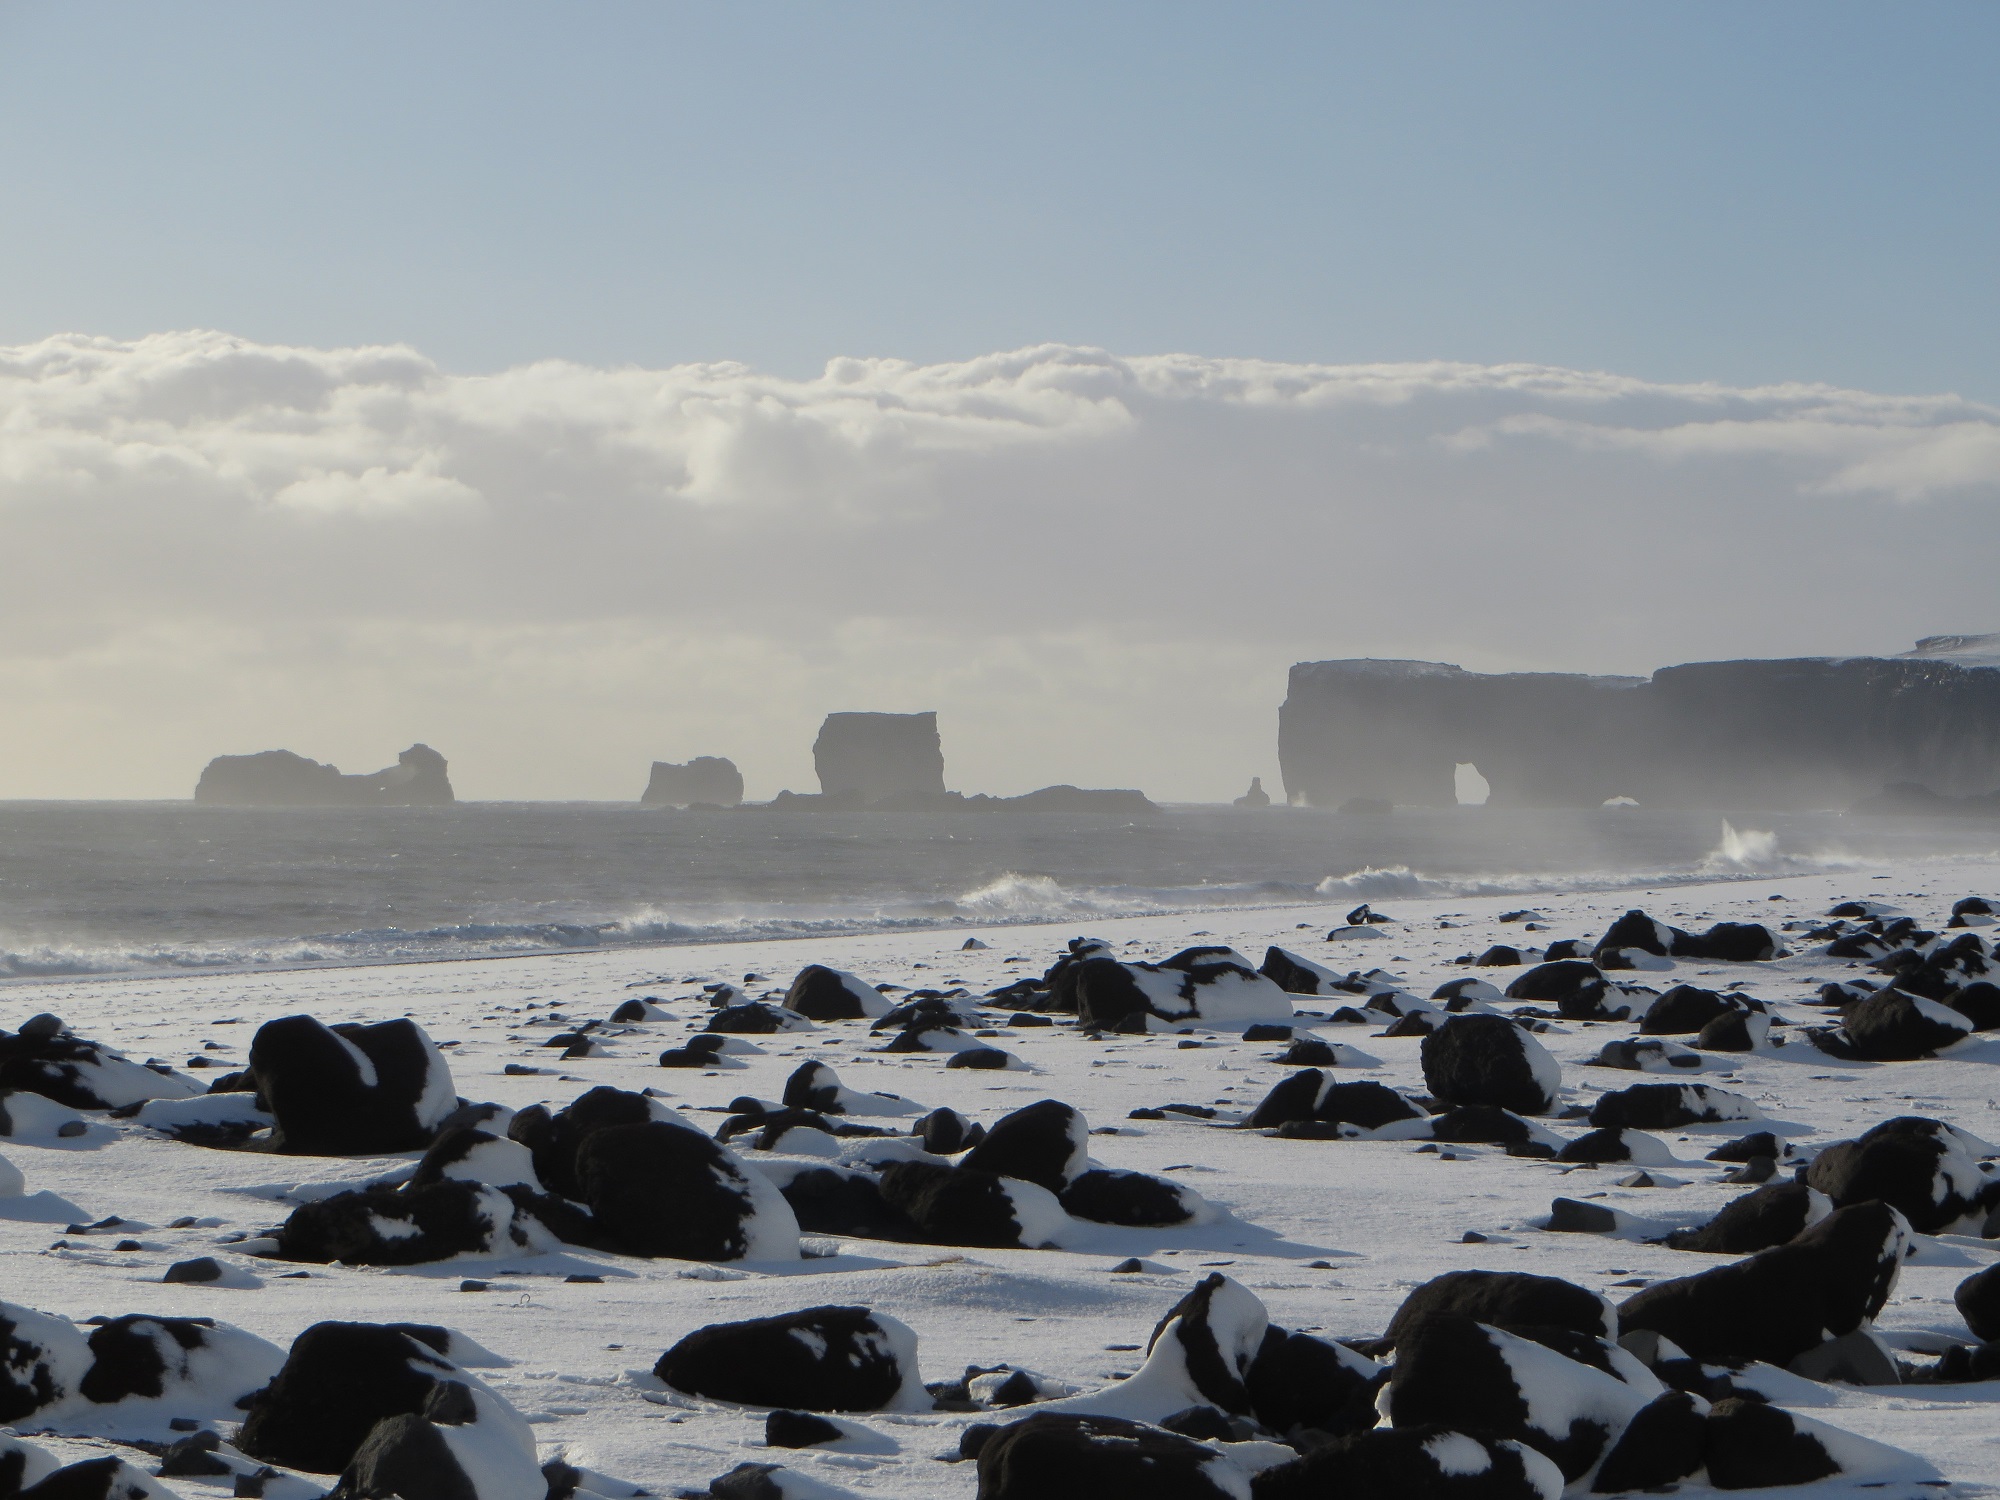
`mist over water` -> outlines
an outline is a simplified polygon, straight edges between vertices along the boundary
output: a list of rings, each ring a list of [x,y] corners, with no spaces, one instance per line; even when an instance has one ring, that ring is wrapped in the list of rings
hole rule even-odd
[[[602,804],[469,804],[437,809],[239,809],[170,804],[0,804],[0,978],[452,958],[767,936],[1037,922],[1074,926],[1116,916],[1266,906],[1601,889],[1878,866],[1903,859],[1993,856],[2000,829],[1945,821],[1794,815],[1724,822],[1718,814],[1624,808],[1595,810],[1400,809],[1391,815],[1353,816],[1319,810],[1180,807],[1138,822],[1045,815],[666,813]]]

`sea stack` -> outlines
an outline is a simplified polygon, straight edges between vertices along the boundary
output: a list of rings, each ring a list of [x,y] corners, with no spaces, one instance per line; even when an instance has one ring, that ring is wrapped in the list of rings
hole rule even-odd
[[[642,805],[683,807],[697,804],[733,808],[743,801],[744,783],[739,769],[727,758],[704,756],[695,758],[684,764],[653,761],[649,782],[640,800]]]
[[[445,757],[421,742],[400,753],[397,765],[370,774],[344,775],[333,765],[316,762],[284,749],[252,754],[216,757],[204,768],[193,797],[198,804],[243,806],[408,806],[445,805],[455,802]]]
[[[839,712],[827,715],[814,745],[815,764],[824,797],[853,800],[865,805],[906,798],[941,798],[945,796],[944,766],[935,711],[918,713]]]

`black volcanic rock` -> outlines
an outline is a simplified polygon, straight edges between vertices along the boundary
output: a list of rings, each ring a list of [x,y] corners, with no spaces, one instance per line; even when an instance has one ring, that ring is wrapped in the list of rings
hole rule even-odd
[[[312,1155],[383,1155],[426,1148],[457,1101],[449,1070],[441,1053],[416,1023],[402,1018],[371,1024],[344,1023],[328,1028],[310,1016],[295,1015],[266,1022],[253,1037],[248,1058],[257,1093],[277,1120],[272,1143],[279,1152]]]
[[[1502,1327],[1530,1326],[1567,1328],[1593,1337],[1608,1336],[1618,1325],[1606,1301],[1596,1293],[1561,1279],[1524,1273],[1469,1270],[1447,1272],[1412,1289],[1389,1323],[1385,1337],[1395,1343],[1432,1316],[1455,1315]]]
[[[1838,1210],[1785,1244],[1688,1277],[1654,1283],[1619,1305],[1618,1322],[1623,1330],[1648,1329],[1667,1338],[1698,1360],[1749,1359],[1784,1366],[1826,1340],[1852,1331],[1880,1312],[1894,1285],[1908,1247],[1909,1227],[1901,1215],[1878,1201]]]
[[[657,1378],[676,1390],[740,1404],[814,1412],[882,1410],[920,1380],[913,1364],[916,1340],[906,1327],[858,1306],[818,1306],[796,1312],[738,1322],[711,1324],[688,1334],[663,1354],[653,1370]]]
[[[1552,1108],[1560,1085],[1560,1066],[1536,1040],[1507,1018],[1489,1015],[1465,1014],[1452,1017],[1422,1041],[1421,1057],[1425,1083],[1435,1097],[1454,1105],[1490,1105],[1524,1115],[1541,1114]]]

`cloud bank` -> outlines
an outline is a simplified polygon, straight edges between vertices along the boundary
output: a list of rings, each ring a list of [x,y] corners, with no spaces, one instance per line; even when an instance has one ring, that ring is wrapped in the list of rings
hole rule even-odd
[[[952,782],[968,790],[1017,791],[1055,780],[1142,786],[1159,797],[1220,798],[1275,770],[1275,710],[1292,660],[1348,655],[1425,656],[1477,667],[1639,671],[1686,658],[1895,651],[1922,633],[2000,628],[2000,410],[1948,396],[1888,396],[1816,386],[1680,386],[1531,365],[1303,365],[1043,346],[941,365],[842,358],[802,381],[730,364],[607,370],[551,361],[481,376],[452,375],[409,348],[291,349],[192,331],[125,342],[72,335],[0,351],[0,693],[0,796],[185,796],[208,755],[280,746],[368,770],[417,737],[446,750],[466,796],[636,798],[649,759],[730,754],[759,795],[811,784],[809,745],[820,715],[835,708],[940,709]]]

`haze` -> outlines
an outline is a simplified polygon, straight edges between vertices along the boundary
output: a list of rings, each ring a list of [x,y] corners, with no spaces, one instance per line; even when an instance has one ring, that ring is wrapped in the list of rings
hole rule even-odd
[[[0,515],[0,797],[185,797],[209,756],[281,746],[369,771],[418,738],[446,752],[462,797],[637,798],[650,760],[730,755],[757,796],[811,785],[811,738],[831,709],[938,710],[952,786],[1008,794],[1063,780],[1216,801],[1276,772],[1276,709],[1292,661],[1368,654],[1436,658],[1475,668],[1630,672],[1715,656],[1898,652],[1926,633],[1998,630],[2000,203],[1989,70],[2000,18],[1985,6],[1377,7],[589,7],[0,6]]]

